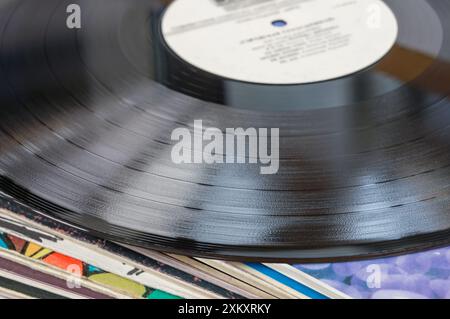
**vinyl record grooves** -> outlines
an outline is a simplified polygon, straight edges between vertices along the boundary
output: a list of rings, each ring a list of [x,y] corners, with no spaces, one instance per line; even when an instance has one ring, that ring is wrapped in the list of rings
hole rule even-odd
[[[383,58],[353,74],[322,81],[270,85],[221,76],[186,63],[164,38],[160,22],[171,1],[115,0],[78,1],[70,0],[12,1],[0,1],[0,174],[0,191],[20,203],[83,228],[105,238],[164,251],[235,260],[282,261],[323,261],[373,257],[420,250],[450,243],[450,3],[445,0],[385,0],[399,24],[396,43]],[[244,164],[175,164],[170,157],[174,143],[170,135],[178,128],[187,128],[193,132],[195,120],[202,120],[204,128],[280,128],[280,163],[278,174],[262,175],[259,166]],[[74,30],[66,27],[67,7],[76,2],[82,9],[82,28]]]

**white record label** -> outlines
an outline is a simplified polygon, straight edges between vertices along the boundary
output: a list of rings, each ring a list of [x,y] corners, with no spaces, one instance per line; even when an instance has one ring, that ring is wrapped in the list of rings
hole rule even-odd
[[[372,65],[384,57],[392,48],[396,41],[398,33],[398,24],[395,16],[389,7],[381,0],[176,0],[167,8],[162,20],[162,33],[166,43],[172,51],[184,61],[200,69],[225,78],[247,82],[267,84],[302,84],[330,80],[355,73]]]

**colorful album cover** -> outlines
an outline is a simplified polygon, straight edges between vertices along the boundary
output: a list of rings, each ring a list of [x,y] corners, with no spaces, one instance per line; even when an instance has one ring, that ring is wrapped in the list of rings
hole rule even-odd
[[[226,289],[154,259],[143,256],[126,248],[109,241],[95,237],[82,230],[57,221],[17,203],[4,196],[0,196],[0,207],[6,209],[4,216],[8,211],[11,215],[9,219],[4,217],[0,222],[0,228],[7,229],[15,228],[14,235],[19,236],[27,240],[34,239],[38,243],[51,249],[58,248],[58,251],[87,262],[96,266],[103,265],[100,268],[140,283],[146,286],[158,286],[157,288],[185,298],[212,298],[217,297],[235,299],[243,297]],[[52,233],[52,235],[40,230],[36,230],[36,224]],[[35,226],[24,225],[32,222]],[[20,225],[14,226],[14,222]]]
[[[66,272],[70,271],[71,275],[84,278],[98,285],[105,286],[134,298],[157,299],[177,299],[178,297],[159,290],[152,289],[129,279],[121,277],[86,263],[78,259],[64,255],[34,243],[9,234],[0,232],[0,249],[11,251],[22,255],[28,258],[44,263],[49,266],[54,267]],[[0,258],[0,268],[10,270],[21,270],[19,266],[11,267],[11,262]],[[81,290],[81,287],[74,287],[73,291]],[[98,294],[93,297],[99,298]]]
[[[383,259],[327,264],[309,264],[295,265],[296,268],[319,279],[354,298],[365,299],[450,299],[450,247],[425,252]]]

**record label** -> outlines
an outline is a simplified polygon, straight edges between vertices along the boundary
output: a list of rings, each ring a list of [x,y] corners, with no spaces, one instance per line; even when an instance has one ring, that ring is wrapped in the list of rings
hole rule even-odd
[[[175,0],[167,9],[162,20],[162,33],[166,43],[181,59],[198,68],[222,77],[246,82],[269,84],[302,84],[330,80],[358,72],[374,64],[386,55],[392,48],[397,38],[398,28],[396,17],[388,6],[382,0],[267,0],[263,1],[247,0]]]

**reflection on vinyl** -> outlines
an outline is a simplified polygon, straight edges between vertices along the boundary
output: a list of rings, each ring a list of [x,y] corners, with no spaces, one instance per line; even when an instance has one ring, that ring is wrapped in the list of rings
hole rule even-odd
[[[129,0],[68,1],[64,0],[0,0],[0,189],[4,196],[108,239],[164,251],[210,257],[239,260],[321,261],[372,257],[425,249],[450,243],[450,3],[446,0],[387,0],[382,2],[396,18],[395,44],[373,62],[360,59],[362,68],[347,75],[344,63],[358,63],[346,55],[332,62],[343,67],[342,76],[308,81],[314,75],[309,74],[302,83],[261,83],[231,74],[267,74],[247,61],[252,53],[266,63],[280,63],[280,69],[293,69],[295,75],[303,70],[286,67],[310,59],[330,63],[323,50],[340,51],[360,35],[345,34],[324,24],[340,22],[329,15],[304,24],[283,16],[293,17],[297,8],[312,8],[321,1],[281,0],[255,1]],[[173,132],[179,128],[194,133],[199,119],[205,128],[279,128],[279,169],[276,174],[261,174],[261,166],[243,163],[175,163],[171,155],[174,147]],[[239,38],[237,42],[253,49],[236,62],[236,70],[221,68],[227,76],[197,64],[195,49],[185,56],[177,50],[187,43],[165,38],[162,22],[177,2],[196,2],[201,13],[203,3],[224,15],[198,25],[188,19],[190,29],[174,36],[192,38],[191,32],[207,37],[205,25],[217,31],[225,24],[244,30],[260,30],[256,26],[261,23],[274,30],[259,36]],[[75,2],[81,10],[81,28],[67,28],[68,6]],[[336,0],[329,10],[341,10],[353,2]],[[201,14],[189,10],[185,15],[199,18]],[[218,32],[216,38],[227,44],[225,35]],[[244,13],[250,11],[264,13],[248,17]],[[296,43],[286,50],[286,43]]]

